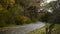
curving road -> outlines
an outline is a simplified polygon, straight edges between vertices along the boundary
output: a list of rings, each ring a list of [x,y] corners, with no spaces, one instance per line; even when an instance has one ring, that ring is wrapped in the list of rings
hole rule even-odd
[[[38,28],[40,28],[46,25],[43,23],[37,22],[39,23],[34,23],[25,25],[14,27],[13,28],[3,32],[0,32],[0,34],[25,34],[29,32]]]

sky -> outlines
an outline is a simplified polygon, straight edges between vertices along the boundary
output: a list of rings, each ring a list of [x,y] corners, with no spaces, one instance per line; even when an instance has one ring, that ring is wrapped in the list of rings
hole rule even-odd
[[[52,1],[57,1],[55,0],[48,0],[45,2],[50,3]]]
[[[44,6],[52,1],[58,1],[56,0],[43,0],[44,2],[43,4],[43,1],[40,5],[40,6]]]

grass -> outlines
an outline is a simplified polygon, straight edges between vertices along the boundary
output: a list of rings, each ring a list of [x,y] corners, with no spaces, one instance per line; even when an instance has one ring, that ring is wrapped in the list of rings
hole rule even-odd
[[[8,26],[7,26],[0,28],[0,31],[5,31],[14,27],[15,26],[17,25],[10,25]]]
[[[50,26],[50,23],[46,23],[46,26],[43,27],[32,31],[26,34],[45,34],[46,33],[45,28]],[[54,34],[60,34],[60,24],[55,24],[54,28],[53,28],[51,33]]]
[[[55,34],[60,34],[60,24],[55,24],[53,30],[52,28],[52,32],[50,33]],[[46,24],[47,29],[50,25],[50,23],[46,23]]]
[[[52,34],[60,34],[60,24],[55,24],[55,25],[52,31]]]
[[[26,34],[45,34],[45,27],[43,27],[32,31]]]

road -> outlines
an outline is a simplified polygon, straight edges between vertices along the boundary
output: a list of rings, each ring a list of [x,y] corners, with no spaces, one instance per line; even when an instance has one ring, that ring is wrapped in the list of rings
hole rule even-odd
[[[0,32],[0,34],[25,34],[38,28],[40,28],[44,26],[45,26],[45,24],[40,22],[36,23],[33,23],[20,26],[13,27],[13,28],[3,32]]]

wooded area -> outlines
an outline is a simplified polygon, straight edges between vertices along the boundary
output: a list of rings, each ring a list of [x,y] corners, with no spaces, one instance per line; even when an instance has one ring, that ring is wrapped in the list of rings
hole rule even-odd
[[[6,26],[9,25],[17,25],[28,24],[28,23],[40,21],[52,23],[52,22],[56,23],[60,23],[60,1],[59,0],[57,1],[53,1],[49,3],[44,3],[47,5],[43,6],[39,6],[42,4],[42,0],[0,0],[0,27]],[[53,10],[52,13],[47,10],[52,9]],[[41,9],[42,9],[42,10],[41,11]]]
[[[38,7],[38,1],[34,0],[0,0],[0,27],[2,27],[8,25],[18,25],[25,24],[33,22],[38,21],[37,15],[39,14],[37,13]]]

